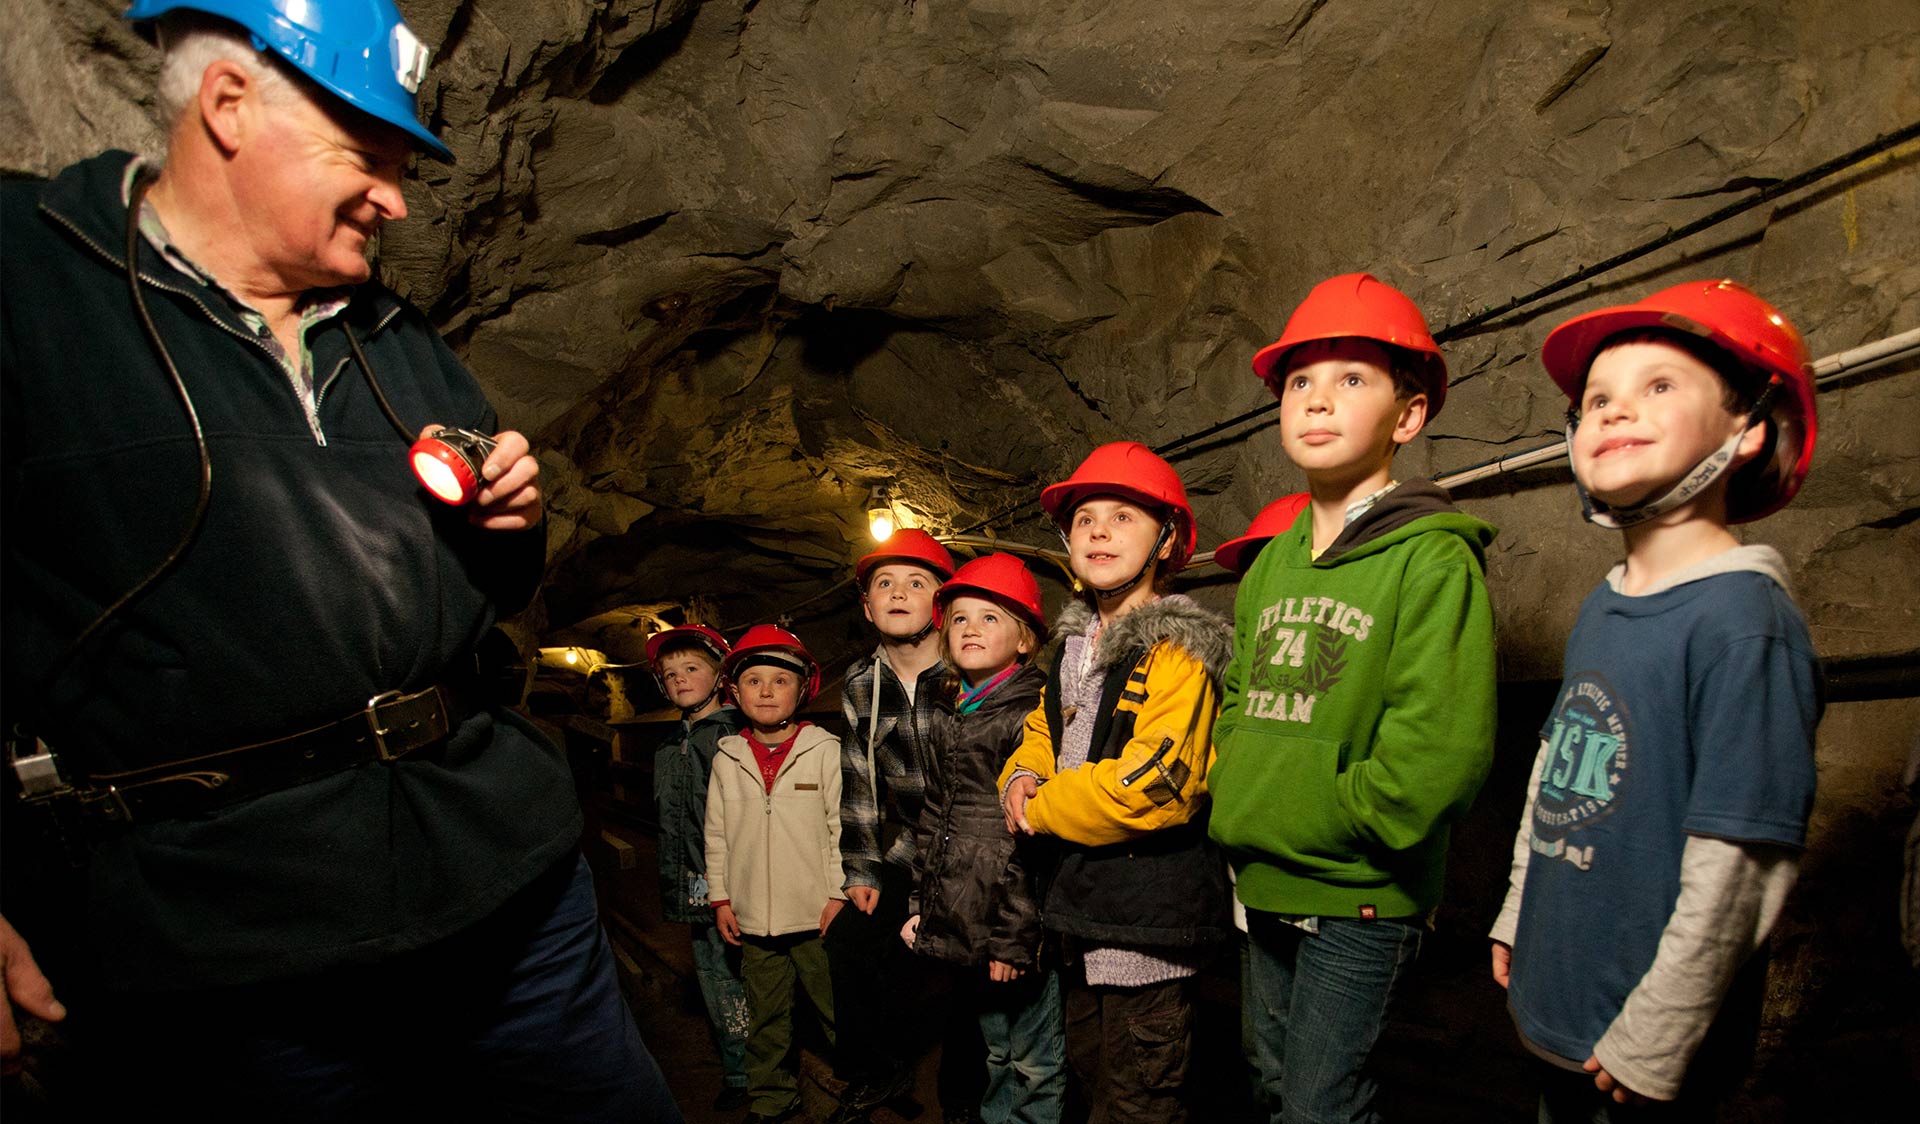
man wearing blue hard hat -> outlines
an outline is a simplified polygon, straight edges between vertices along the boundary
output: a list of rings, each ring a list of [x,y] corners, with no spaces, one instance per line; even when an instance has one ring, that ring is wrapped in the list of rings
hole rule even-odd
[[[14,1008],[69,1026],[87,1115],[172,1108],[200,1119],[355,1120],[466,1111],[490,1120],[681,1120],[622,1000],[578,841],[582,821],[565,759],[528,724],[487,696],[474,654],[498,615],[527,604],[545,566],[543,509],[528,441],[499,425],[480,389],[419,311],[374,280],[364,252],[384,222],[406,217],[400,179],[415,151],[451,158],[413,106],[429,57],[390,0],[139,0],[126,15],[154,33],[164,55],[156,98],[169,126],[163,165],[109,151],[41,181],[0,184],[0,462],[4,527],[4,720],[8,738],[6,902],[21,933],[0,919],[0,1055],[18,1059]],[[442,425],[469,435],[477,494],[463,507],[427,492],[409,470],[408,443]]]

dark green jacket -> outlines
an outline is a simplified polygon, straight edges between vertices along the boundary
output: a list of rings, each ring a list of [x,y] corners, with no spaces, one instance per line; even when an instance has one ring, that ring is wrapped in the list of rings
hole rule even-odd
[[[741,731],[743,720],[739,710],[725,704],[696,722],[683,721],[678,735],[663,742],[655,754],[653,776],[658,824],[658,863],[663,919],[669,921],[712,924],[715,916],[709,902],[705,853],[705,813],[713,759],[720,739]]]
[[[1412,917],[1430,910],[1440,898],[1449,825],[1469,807],[1491,764],[1495,721],[1493,614],[1484,581],[1484,551],[1497,531],[1453,507],[1443,491],[1426,481],[1407,481],[1343,531],[1318,561],[1310,557],[1312,519],[1303,519],[1264,548],[1240,586],[1235,611],[1235,648],[1216,737],[1218,757],[1209,777],[1214,803],[1211,831],[1236,869],[1238,898],[1249,907],[1279,913],[1341,917]]]

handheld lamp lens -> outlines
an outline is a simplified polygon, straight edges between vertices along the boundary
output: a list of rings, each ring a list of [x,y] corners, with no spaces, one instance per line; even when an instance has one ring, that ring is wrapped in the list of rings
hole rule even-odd
[[[443,429],[416,442],[411,448],[410,459],[414,473],[431,494],[443,502],[453,505],[463,505],[473,502],[481,488],[481,466],[496,444],[490,437],[467,430]]]
[[[427,489],[437,498],[449,504],[465,504],[470,498],[468,486],[464,485],[453,469],[429,453],[416,451],[413,455],[413,468],[416,475]]]

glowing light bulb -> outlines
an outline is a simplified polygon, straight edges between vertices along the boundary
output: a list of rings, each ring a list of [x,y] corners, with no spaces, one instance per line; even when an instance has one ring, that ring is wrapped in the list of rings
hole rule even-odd
[[[415,442],[411,449],[411,464],[417,478],[438,500],[453,505],[464,505],[474,500],[482,486],[480,468],[497,444],[491,437],[470,430],[443,428]]]
[[[868,510],[870,536],[877,542],[883,542],[893,535],[895,528],[895,521],[891,510],[885,506]]]
[[[437,498],[449,504],[463,503],[464,486],[452,468],[426,452],[415,452],[412,459],[414,472],[426,488]]]

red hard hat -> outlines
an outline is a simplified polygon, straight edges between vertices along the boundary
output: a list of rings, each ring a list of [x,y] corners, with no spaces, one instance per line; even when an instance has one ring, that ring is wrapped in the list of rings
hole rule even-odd
[[[859,559],[856,564],[856,582],[864,590],[871,570],[890,562],[908,562],[924,566],[937,573],[943,581],[952,577],[955,567],[951,554],[926,531],[918,529],[899,529],[879,544],[875,550]]]
[[[993,553],[970,561],[961,567],[936,594],[937,603],[944,608],[955,598],[962,596],[980,596],[1005,605],[1022,616],[1039,637],[1044,638],[1046,631],[1044,608],[1038,583],[1030,571],[1019,558],[1007,553]]]
[[[1722,279],[1686,282],[1655,293],[1635,303],[1588,312],[1559,325],[1547,336],[1541,356],[1549,375],[1577,408],[1591,361],[1611,335],[1634,329],[1663,328],[1680,331],[1712,342],[1775,386],[1772,415],[1777,435],[1772,455],[1777,470],[1771,475],[1774,485],[1757,493],[1728,489],[1728,522],[1735,523],[1757,520],[1785,506],[1797,493],[1810,467],[1817,431],[1815,396],[1806,345],[1793,325],[1770,304],[1739,282]]]
[[[1063,527],[1081,502],[1098,495],[1114,495],[1145,506],[1166,511],[1170,520],[1178,524],[1172,538],[1174,549],[1169,561],[1167,573],[1179,571],[1197,546],[1197,531],[1193,511],[1179,475],[1166,461],[1138,441],[1113,442],[1095,449],[1067,480],[1046,487],[1041,494],[1041,507],[1057,526]]]
[[[798,703],[803,706],[814,698],[821,686],[821,668],[800,640],[791,632],[774,624],[761,624],[750,627],[734,645],[723,666],[729,679],[737,682],[737,670],[750,656],[782,653],[796,658],[802,666],[794,668],[804,674],[803,689]]]
[[[1284,496],[1270,503],[1256,515],[1243,535],[1223,544],[1214,551],[1214,562],[1234,573],[1244,575],[1266,543],[1291,527],[1300,513],[1309,505],[1310,495],[1304,492]]]
[[[690,641],[703,647],[710,652],[717,663],[724,664],[731,648],[719,632],[705,625],[690,624],[671,628],[655,634],[646,641],[645,652],[647,662],[657,666],[662,650],[672,643],[680,641]]]
[[[1315,286],[1291,315],[1279,339],[1257,352],[1252,361],[1253,369],[1278,397],[1277,377],[1284,373],[1287,353],[1299,345],[1313,341],[1340,338],[1364,338],[1410,352],[1428,398],[1426,417],[1430,421],[1439,414],[1446,398],[1448,382],[1444,359],[1418,307],[1406,295],[1365,272],[1335,276]]]

